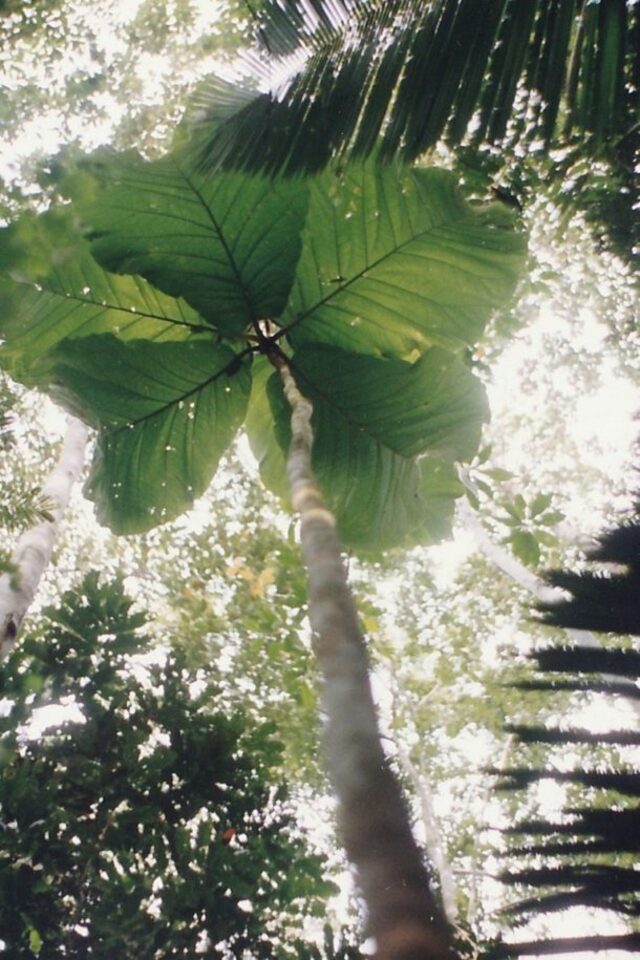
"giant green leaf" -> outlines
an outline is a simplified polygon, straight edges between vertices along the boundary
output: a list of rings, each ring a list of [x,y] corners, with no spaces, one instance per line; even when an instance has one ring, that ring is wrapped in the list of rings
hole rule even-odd
[[[119,534],[140,532],[180,515],[206,490],[219,460],[244,418],[250,389],[249,361],[233,353],[228,347],[204,337],[187,342],[157,343],[142,341],[123,342],[112,335],[107,334],[64,342],[54,356],[52,392],[68,409],[100,428],[97,449],[85,492],[96,502],[97,518]]]
[[[462,493],[453,461],[472,458],[479,443],[482,421],[488,416],[484,386],[449,352],[435,346],[413,364],[398,360],[357,355],[321,344],[302,348],[292,357],[292,368],[301,391],[313,401],[313,467],[330,508],[335,512],[344,543],[353,547],[380,548],[440,540],[449,533],[455,498]],[[280,442],[285,449],[290,441],[289,412],[282,395],[277,375],[269,383],[270,398]]]
[[[210,323],[227,336],[241,333],[258,320],[276,317],[284,310],[300,251],[300,235],[307,207],[307,188],[302,181],[277,182],[268,178],[229,174],[203,179],[175,154],[147,163],[134,154],[112,154],[101,152],[100,157],[85,164],[96,178],[95,190],[78,190],[77,208],[92,233],[92,253],[105,269],[121,273],[140,274],[165,293],[184,298]]]
[[[42,382],[48,377],[47,354],[63,339],[112,332],[122,339],[176,340],[184,339],[202,327],[202,320],[185,301],[166,296],[140,277],[122,277],[107,273],[94,261],[85,242],[75,228],[71,211],[67,207],[38,216],[28,215],[0,232],[0,333],[5,341],[1,351],[2,364],[15,378],[27,383]]]
[[[453,174],[439,169],[410,169],[396,164],[385,167],[353,164],[345,169],[329,172],[311,181],[309,210],[304,235],[303,249],[289,303],[281,321],[289,330],[289,339],[295,346],[310,342],[324,342],[355,352],[414,357],[433,344],[455,349],[478,340],[492,311],[510,297],[523,261],[524,241],[511,227],[510,214],[493,208],[481,212],[469,205],[458,192]]]

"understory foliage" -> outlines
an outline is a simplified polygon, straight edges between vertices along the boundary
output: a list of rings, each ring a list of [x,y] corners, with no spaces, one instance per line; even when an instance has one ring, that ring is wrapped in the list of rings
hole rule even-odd
[[[307,849],[295,826],[285,786],[277,780],[282,751],[269,724],[248,723],[241,713],[219,714],[206,677],[188,670],[179,654],[149,653],[144,614],[133,612],[120,583],[102,584],[90,573],[78,588],[63,595],[58,608],[47,610],[40,633],[28,637],[1,669],[1,693],[13,706],[2,720],[0,800],[0,935],[15,958],[144,956],[193,958],[204,947],[207,955],[238,957],[247,948],[255,958],[316,956],[296,935],[304,918],[323,914],[325,897],[335,888],[324,879],[323,860]],[[74,710],[72,716],[45,726],[41,710],[52,704]]]
[[[241,707],[273,722],[284,747],[282,762],[287,777],[326,790],[320,762],[317,676],[314,669],[307,618],[307,601],[304,571],[291,526],[288,538],[274,525],[273,516],[281,521],[285,518],[275,510],[275,501],[244,470],[239,462],[232,463],[233,479],[216,491],[211,520],[200,531],[177,531],[162,527],[147,535],[149,572],[153,585],[160,581],[167,625],[173,642],[183,651],[191,668],[204,670],[220,684],[220,697],[232,708]]]

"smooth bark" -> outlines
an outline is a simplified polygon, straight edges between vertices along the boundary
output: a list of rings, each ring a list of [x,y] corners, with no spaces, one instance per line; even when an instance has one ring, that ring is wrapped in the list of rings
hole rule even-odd
[[[17,572],[0,576],[0,653],[6,657],[12,650],[22,622],[34,598],[41,578],[51,558],[61,517],[68,503],[73,483],[80,477],[84,463],[84,454],[88,433],[87,426],[74,418],[69,417],[63,445],[57,462],[42,488],[42,493],[52,505],[51,513],[54,519],[40,523],[21,534],[11,558]]]
[[[324,736],[328,770],[337,796],[339,826],[347,855],[356,870],[356,877],[367,911],[367,934],[375,939],[377,960],[443,960],[453,954],[449,928],[432,891],[427,869],[411,831],[408,809],[396,779],[383,752],[369,679],[365,643],[348,583],[333,515],[326,507],[311,468],[312,435],[310,402],[300,393],[285,361],[274,362],[280,371],[292,414],[292,437],[288,460],[288,471],[294,509],[300,514],[302,548],[308,576],[309,614],[314,637],[314,647],[322,679],[322,704],[326,717]]]

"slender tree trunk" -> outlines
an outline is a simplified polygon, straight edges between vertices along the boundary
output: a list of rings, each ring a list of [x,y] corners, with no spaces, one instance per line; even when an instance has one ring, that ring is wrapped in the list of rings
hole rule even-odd
[[[51,512],[54,518],[53,522],[43,522],[23,532],[11,557],[17,572],[0,576],[0,650],[3,657],[11,652],[23,619],[35,595],[42,576],[51,558],[61,516],[68,503],[73,484],[81,474],[87,437],[87,426],[74,418],[69,417],[63,445],[58,461],[42,487],[42,494],[54,504]]]
[[[456,889],[452,868],[446,856],[439,822],[435,812],[433,794],[429,780],[413,763],[410,753],[404,747],[398,738],[395,742],[400,767],[413,783],[420,806],[421,818],[425,835],[425,845],[431,860],[439,876],[442,903],[445,916],[451,926],[455,926],[458,920],[458,913]]]
[[[292,440],[287,464],[294,509],[300,514],[302,548],[308,575],[309,614],[314,637],[314,647],[322,677],[322,705],[326,714],[325,747],[328,768],[338,799],[339,826],[348,858],[354,865],[367,913],[367,934],[375,939],[376,960],[442,960],[453,953],[448,925],[431,890],[427,869],[411,831],[407,805],[382,749],[369,679],[366,649],[342,558],[333,515],[325,506],[311,468],[312,435],[310,402],[301,395],[285,362],[274,359],[283,379],[285,393],[292,410]]]

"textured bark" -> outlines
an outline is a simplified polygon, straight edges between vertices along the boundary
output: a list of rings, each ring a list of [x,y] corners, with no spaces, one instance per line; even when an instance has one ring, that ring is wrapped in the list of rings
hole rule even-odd
[[[310,403],[300,393],[287,366],[283,361],[277,363],[292,412],[292,439],[287,465],[294,509],[300,514],[302,548],[308,576],[309,615],[314,636],[314,647],[322,679],[322,705],[326,714],[325,749],[328,769],[337,796],[339,827],[347,855],[356,870],[356,877],[367,911],[367,934],[375,939],[377,960],[442,960],[453,955],[449,929],[431,889],[427,870],[411,831],[407,805],[382,749],[370,684],[365,644],[348,584],[333,516],[325,506],[311,469],[312,432]]]
[[[11,652],[23,619],[34,598],[41,578],[51,558],[61,516],[68,503],[73,484],[81,474],[87,437],[87,427],[79,421],[70,417],[59,459],[42,488],[42,493],[53,505],[51,512],[54,518],[53,522],[43,522],[24,532],[19,539],[11,559],[18,571],[13,574],[6,574],[0,577],[0,651],[4,657]]]

